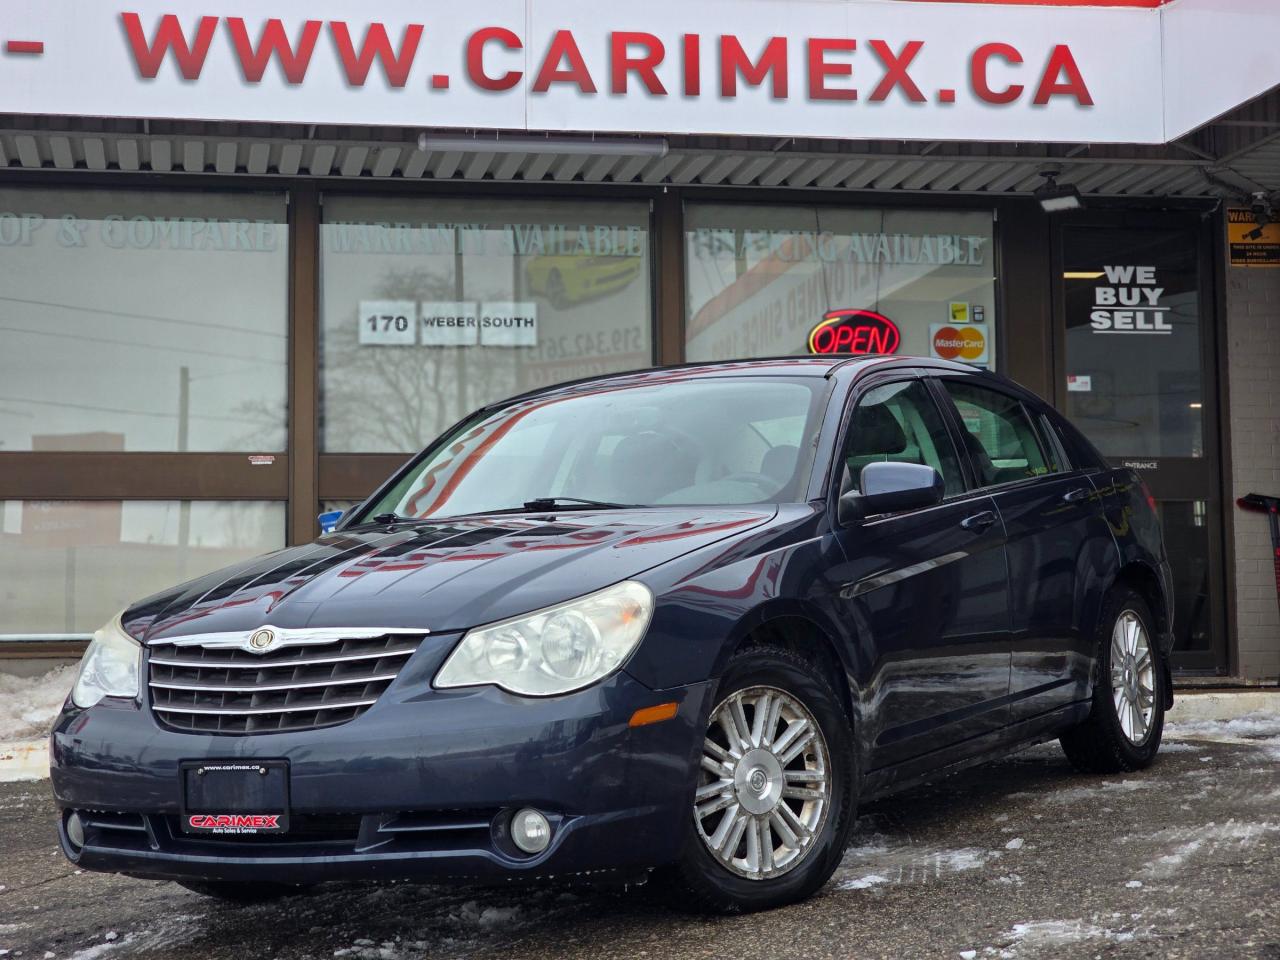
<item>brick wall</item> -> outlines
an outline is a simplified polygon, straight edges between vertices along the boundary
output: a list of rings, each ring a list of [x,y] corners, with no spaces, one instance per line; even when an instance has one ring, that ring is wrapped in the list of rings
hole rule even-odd
[[[1265,516],[1240,510],[1233,500],[1251,491],[1280,497],[1280,269],[1228,268],[1226,338],[1233,488],[1226,510],[1234,525],[1239,674],[1251,679],[1280,679],[1280,612],[1277,603],[1270,539]]]

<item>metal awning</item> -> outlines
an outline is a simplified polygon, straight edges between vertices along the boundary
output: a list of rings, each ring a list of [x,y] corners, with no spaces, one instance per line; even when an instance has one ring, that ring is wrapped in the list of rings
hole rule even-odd
[[[1280,90],[1272,93],[1165,147],[876,141],[844,141],[672,136],[656,151],[653,138],[636,139],[631,154],[625,138],[601,138],[593,152],[591,134],[580,135],[565,150],[520,148],[530,140],[490,131],[450,131],[446,137],[431,136],[448,149],[419,149],[419,130],[399,128],[326,128],[282,125],[52,118],[0,117],[0,169],[169,173],[338,180],[424,180],[464,182],[591,183],[881,191],[993,195],[1027,194],[1040,184],[1046,167],[1060,168],[1059,183],[1075,185],[1084,195],[1104,197],[1208,197],[1280,192]]]

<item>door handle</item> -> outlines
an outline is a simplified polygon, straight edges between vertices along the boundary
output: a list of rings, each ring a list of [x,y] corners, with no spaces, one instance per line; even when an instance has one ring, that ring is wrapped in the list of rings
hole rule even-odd
[[[1062,501],[1069,503],[1075,503],[1083,500],[1089,495],[1089,491],[1085,488],[1075,488],[1068,491],[1062,495]]]
[[[967,530],[977,532],[984,530],[994,524],[998,518],[994,511],[989,510],[985,510],[962,520],[960,526]]]

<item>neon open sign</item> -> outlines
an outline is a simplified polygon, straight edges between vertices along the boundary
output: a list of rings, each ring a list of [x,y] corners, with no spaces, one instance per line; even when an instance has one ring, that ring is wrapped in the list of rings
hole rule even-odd
[[[900,330],[894,322],[880,313],[863,309],[840,309],[827,312],[822,321],[811,329],[808,340],[809,352],[815,354],[891,354],[896,352],[900,343]]]

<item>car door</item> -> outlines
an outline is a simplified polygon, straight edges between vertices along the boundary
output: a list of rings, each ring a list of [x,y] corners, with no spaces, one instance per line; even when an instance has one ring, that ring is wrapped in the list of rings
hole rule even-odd
[[[1073,469],[1038,404],[976,376],[937,378],[942,392],[951,402],[951,413],[958,421],[975,485],[995,499],[1004,526],[1009,573],[1012,646],[1010,689],[1010,723],[1023,722],[1089,696],[1093,625],[1087,621],[1086,594],[1103,589],[1107,550],[1115,548],[1092,483],[1085,471]]]
[[[1007,580],[1002,529],[993,499],[967,491],[955,439],[925,381],[899,376],[875,380],[860,391],[848,413],[837,472],[843,472],[842,491],[858,487],[861,468],[876,460],[922,463],[937,469],[946,483],[944,502],[928,508],[865,518],[837,526],[837,537],[846,559],[832,574],[839,586],[841,613],[861,645],[865,661],[864,742],[870,746],[869,772],[901,763],[999,729],[1005,721],[1010,655]]]

